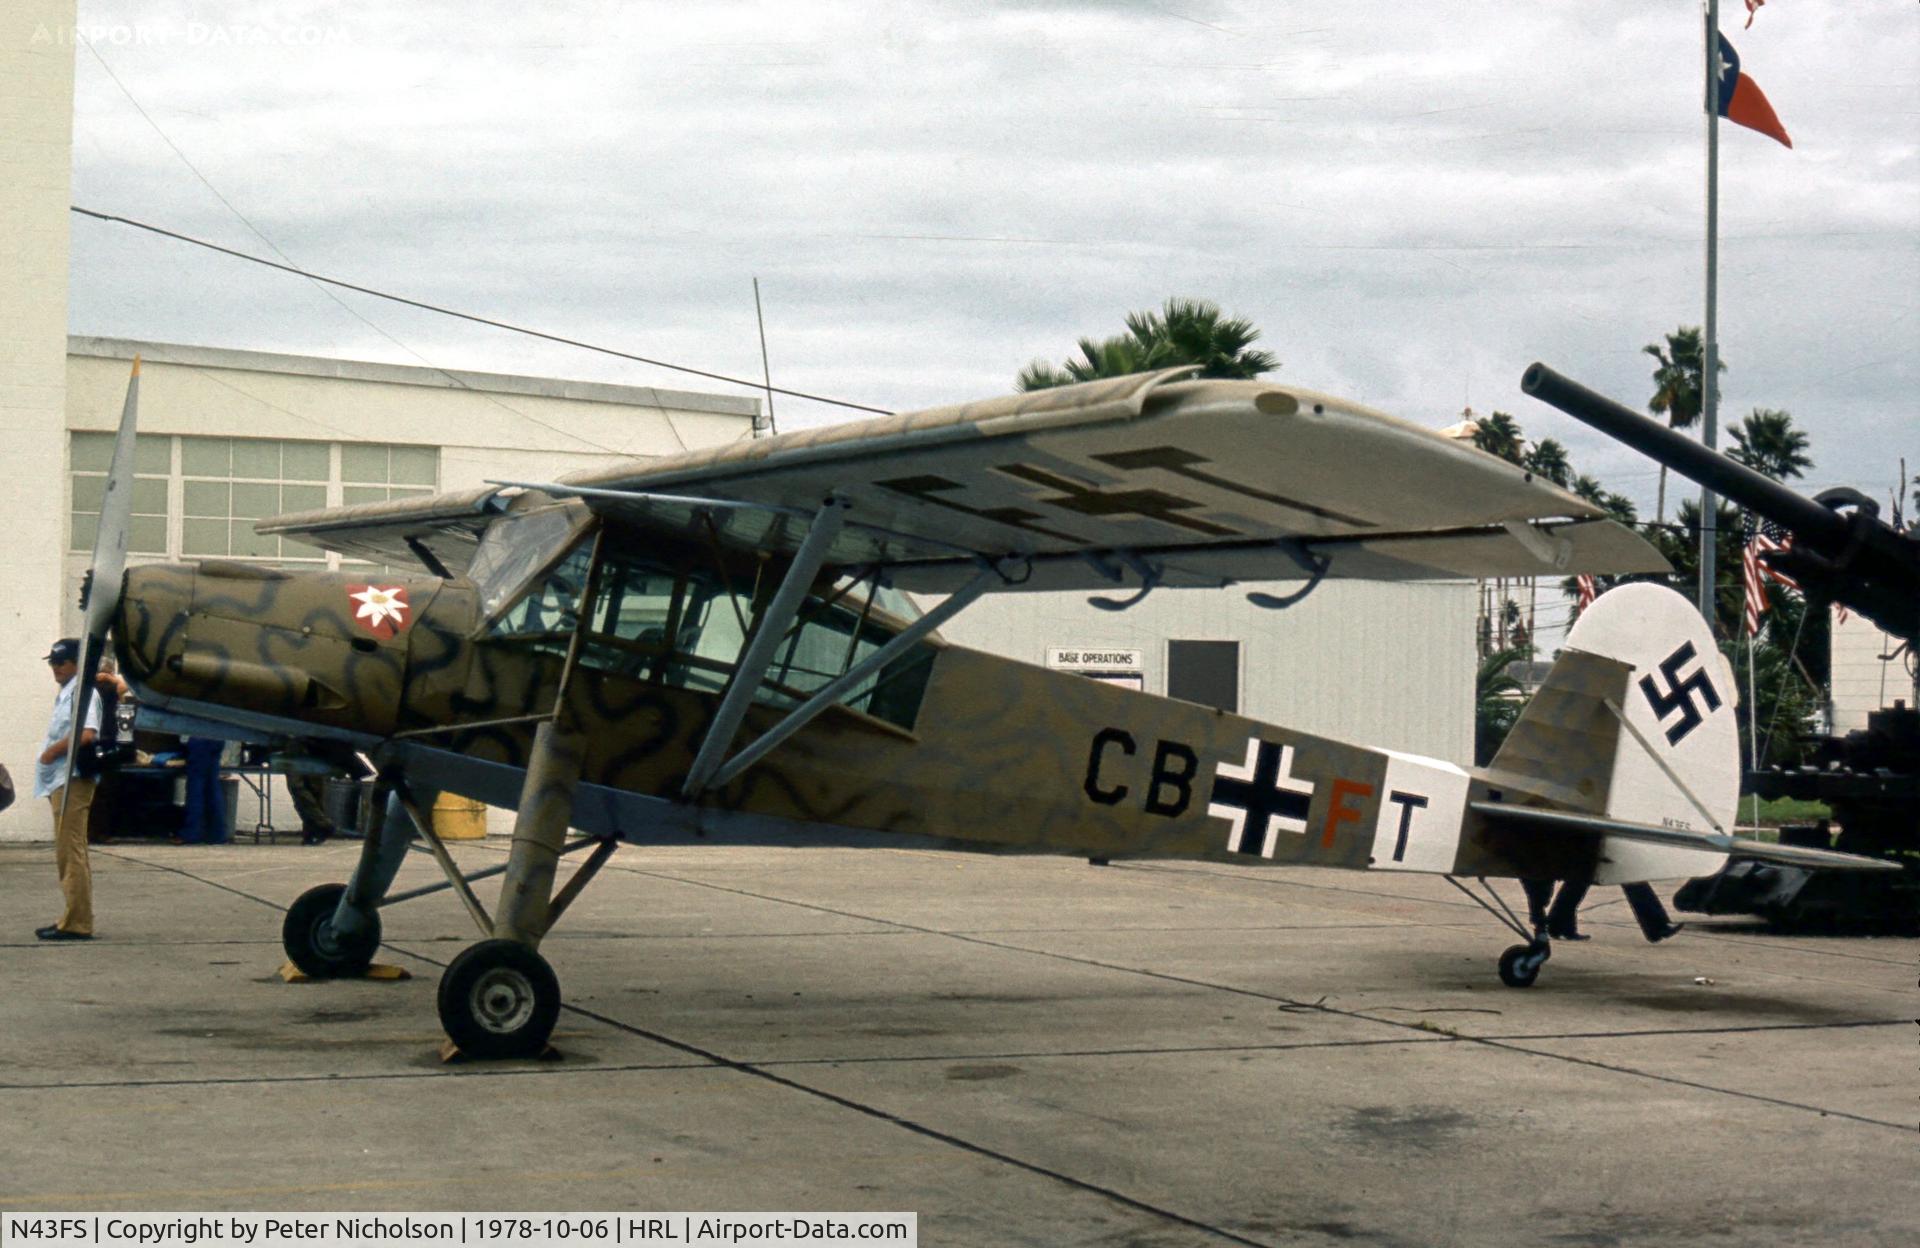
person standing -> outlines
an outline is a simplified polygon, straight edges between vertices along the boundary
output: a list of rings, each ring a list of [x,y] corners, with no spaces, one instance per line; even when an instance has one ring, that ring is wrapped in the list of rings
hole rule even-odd
[[[71,745],[80,647],[78,640],[66,637],[55,643],[46,658],[58,686],[43,748],[38,758],[34,786],[35,796],[49,799],[54,823],[55,861],[65,906],[60,921],[36,930],[38,939],[54,941],[92,940],[94,921],[87,833],[89,813],[94,793],[94,781],[75,774],[69,783],[67,757]],[[99,734],[100,701],[90,698],[80,738],[82,749],[91,745]]]
[[[186,743],[186,792],[182,826],[177,842],[190,845],[212,845],[227,843],[227,815],[222,788],[221,761],[224,742],[210,738],[189,738]]]

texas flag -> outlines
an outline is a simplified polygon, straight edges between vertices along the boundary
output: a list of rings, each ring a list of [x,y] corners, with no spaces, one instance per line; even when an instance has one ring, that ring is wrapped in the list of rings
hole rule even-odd
[[[1717,94],[1717,110],[1719,115],[1737,124],[1756,130],[1791,148],[1792,142],[1767,99],[1752,79],[1740,72],[1738,55],[1724,35],[1717,33],[1722,71]]]

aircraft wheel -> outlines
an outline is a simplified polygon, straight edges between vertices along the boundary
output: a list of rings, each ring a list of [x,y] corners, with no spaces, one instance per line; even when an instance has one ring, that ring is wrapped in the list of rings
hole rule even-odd
[[[346,886],[336,883],[317,886],[302,894],[286,911],[282,932],[283,948],[292,962],[303,972],[315,978],[353,977],[365,973],[381,940],[381,926],[377,911],[368,914],[368,925],[356,936],[344,936],[334,930],[332,920]]]
[[[1536,944],[1532,945],[1516,945],[1506,950],[1499,959],[1498,970],[1502,983],[1512,988],[1525,988],[1533,985],[1549,954],[1547,946]]]
[[[513,940],[489,939],[465,949],[453,961],[439,982],[437,1001],[440,1018],[449,1038],[467,1055],[482,1058],[532,1057],[543,1052],[557,1020],[561,999],[557,978],[548,963],[532,947]]]

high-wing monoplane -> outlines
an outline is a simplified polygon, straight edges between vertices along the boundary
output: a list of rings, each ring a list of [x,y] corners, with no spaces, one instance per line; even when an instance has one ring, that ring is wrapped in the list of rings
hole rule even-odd
[[[526,1055],[546,1044],[562,1000],[540,942],[621,842],[916,843],[988,849],[1432,872],[1481,882],[1474,898],[1522,938],[1499,963],[1508,985],[1532,984],[1551,946],[1498,899],[1488,877],[1638,881],[1710,872],[1734,846],[1735,686],[1705,625],[1677,595],[1650,585],[1625,585],[1591,607],[1498,757],[1485,769],[1367,748],[949,645],[936,630],[983,594],[1068,589],[1118,611],[1152,592],[1243,589],[1259,605],[1284,608],[1327,578],[1432,579],[1664,570],[1651,546],[1571,493],[1477,449],[1349,403],[1282,384],[1201,380],[1170,370],[785,435],[532,482],[279,517],[259,527],[411,574],[305,573],[224,561],[123,568],[124,537],[104,510],[87,619],[89,670],[108,631],[153,727],[273,743],[292,766],[375,767],[381,804],[350,880],[311,889],[286,912],[282,938],[291,960],[313,975],[352,975],[375,956],[383,907],[437,888],[457,892],[482,937],[455,958],[438,986],[439,1015],[451,1039],[474,1055]],[[443,790],[517,811],[506,863],[463,876],[433,829],[429,808]],[[447,882],[397,895],[391,882],[416,840],[437,859]],[[108,499],[130,482],[135,390],[130,387]],[[505,873],[491,912],[471,885]],[[1830,861],[1843,856],[1767,846],[1747,851]],[[560,859],[591,851],[557,890]],[[902,591],[945,597],[924,613]]]

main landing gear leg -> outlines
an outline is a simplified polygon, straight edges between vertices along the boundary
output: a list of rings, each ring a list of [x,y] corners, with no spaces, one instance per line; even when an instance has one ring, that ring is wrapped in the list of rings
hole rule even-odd
[[[288,910],[283,922],[283,946],[290,960],[304,973],[315,978],[350,977],[365,973],[381,940],[381,925],[378,911],[407,853],[412,829],[395,793],[383,784],[369,797],[375,813],[361,846],[360,859],[348,883],[321,884],[301,895]]]
[[[572,816],[574,794],[583,762],[585,740],[562,713],[558,720],[541,724],[537,730],[519,803],[509,858],[491,938],[467,948],[455,958],[440,981],[437,998],[441,1021],[451,1041],[468,1056],[488,1058],[536,1056],[544,1050],[556,1022],[561,1001],[558,979],[536,948],[557,915],[553,890],[555,870]],[[578,891],[571,883],[560,908]],[[581,870],[597,866],[592,859]]]
[[[1498,962],[1498,972],[1502,983],[1512,988],[1525,988],[1534,985],[1541,969],[1551,956],[1551,946],[1544,928],[1529,929],[1491,887],[1483,876],[1478,881],[1487,894],[1484,899],[1452,876],[1445,876],[1449,883],[1528,943],[1505,949]]]

